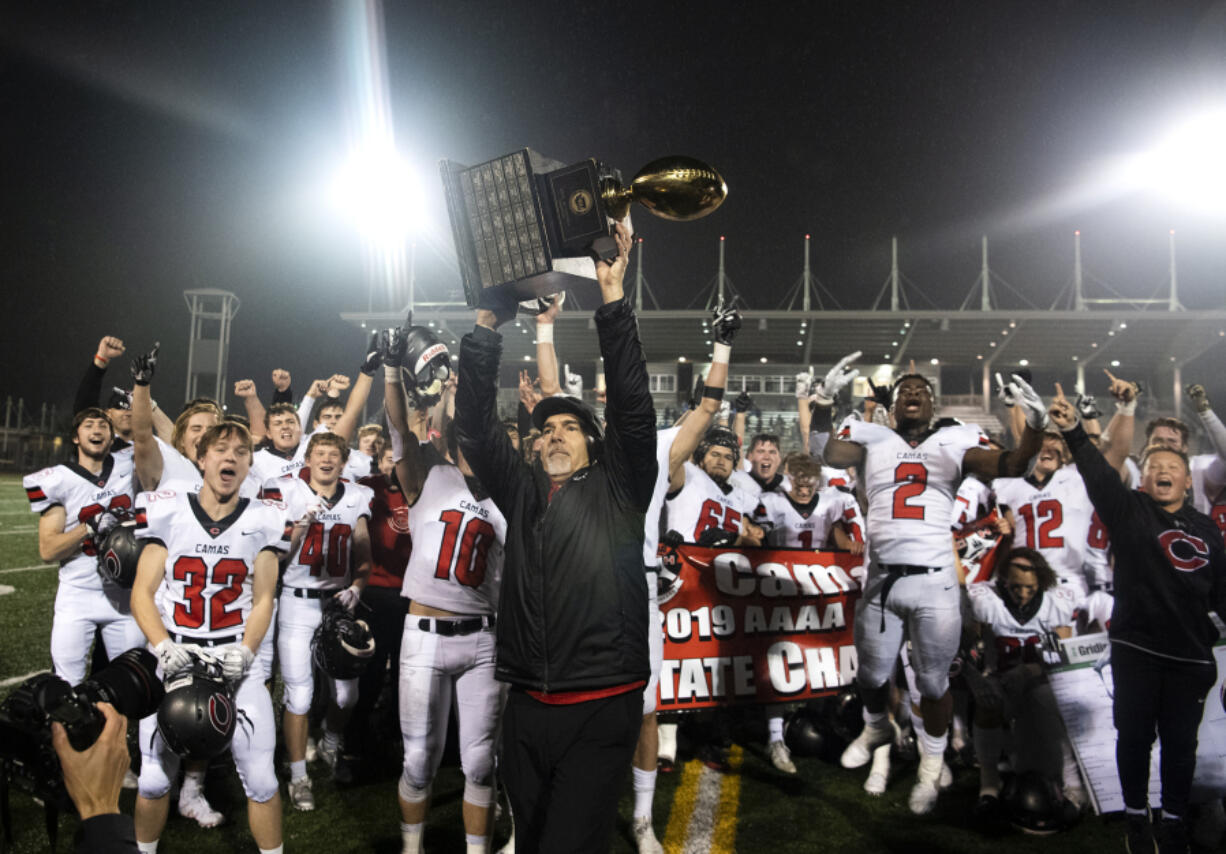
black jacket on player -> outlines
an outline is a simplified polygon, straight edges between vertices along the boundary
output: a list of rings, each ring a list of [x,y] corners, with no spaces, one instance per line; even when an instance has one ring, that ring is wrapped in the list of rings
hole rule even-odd
[[[508,521],[497,628],[497,679],[523,688],[548,692],[595,690],[648,679],[649,673],[646,576],[642,566],[645,515],[656,479],[654,410],[635,316],[626,299],[598,307],[595,318],[607,382],[606,434],[593,463],[575,473],[555,491],[539,462],[530,467],[516,451],[498,417],[495,401],[503,336],[480,325],[462,339],[456,406],[457,439],[468,463]]]
[[[1212,648],[1219,635],[1207,613],[1211,610],[1226,617],[1226,552],[1221,531],[1212,520],[1186,502],[1176,513],[1169,513],[1145,493],[1127,488],[1079,426],[1064,434],[1098,516],[1109,534],[1114,558],[1114,604],[1109,632],[1111,640],[1163,657],[1181,661],[1213,664]]]

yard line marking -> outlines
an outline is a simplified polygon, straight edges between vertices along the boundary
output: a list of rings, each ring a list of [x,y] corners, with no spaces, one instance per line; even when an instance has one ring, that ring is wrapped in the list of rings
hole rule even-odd
[[[743,757],[743,749],[737,744],[729,752],[729,765],[732,771],[724,777],[717,812],[710,854],[734,854],[735,848],[741,777],[739,773]]]
[[[664,839],[662,844],[668,854],[680,854],[693,809],[698,787],[698,781],[703,771],[707,770],[701,762],[695,759],[688,762],[683,766],[682,778],[675,792]]]
[[[38,529],[35,527],[26,528],[4,531],[0,531],[0,536],[7,535],[25,534],[36,533]]]
[[[15,592],[16,588],[10,585],[0,584],[0,596],[7,595]]]
[[[19,684],[32,677],[50,671],[44,670],[35,671],[24,675],[8,678],[0,681],[0,688],[4,688]]]
[[[0,569],[0,574],[4,574],[21,572],[37,570],[54,568],[55,564],[43,564],[39,565],[27,566],[14,568]]]

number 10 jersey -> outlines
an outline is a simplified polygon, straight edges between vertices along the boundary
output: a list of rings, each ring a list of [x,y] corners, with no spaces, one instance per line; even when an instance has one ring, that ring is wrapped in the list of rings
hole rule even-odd
[[[402,588],[402,595],[424,605],[461,614],[486,615],[496,612],[504,557],[506,521],[489,496],[479,500],[472,493],[464,476],[455,465],[437,464],[430,468],[417,501],[409,508],[409,527],[413,536],[413,546]]]

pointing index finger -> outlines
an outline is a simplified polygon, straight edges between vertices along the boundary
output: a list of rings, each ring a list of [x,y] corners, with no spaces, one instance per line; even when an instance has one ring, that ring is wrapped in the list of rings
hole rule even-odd
[[[1103,370],[1106,376],[1110,379],[1113,384],[1118,381],[1117,379],[1108,369],[1104,368]]]
[[[1061,384],[1057,381],[1055,384],[1056,395],[1056,399],[1062,401],[1066,400]]]

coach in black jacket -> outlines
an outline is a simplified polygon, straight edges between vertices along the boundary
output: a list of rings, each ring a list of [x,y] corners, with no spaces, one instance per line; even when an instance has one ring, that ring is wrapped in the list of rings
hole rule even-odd
[[[1211,519],[1188,504],[1185,497],[1191,482],[1187,455],[1163,446],[1149,446],[1142,455],[1142,490],[1128,490],[1078,423],[1076,412],[1057,387],[1058,394],[1049,411],[1052,420],[1063,432],[1095,509],[1110,537],[1114,558],[1114,602],[1110,626],[1114,721],[1117,731],[1116,760],[1128,818],[1128,843],[1131,851],[1154,850],[1152,831],[1156,829],[1161,852],[1189,850],[1183,823],[1195,768],[1198,729],[1203,715],[1205,697],[1217,678],[1213,647],[1218,635],[1208,613],[1211,609],[1226,617],[1226,555],[1221,532]],[[1162,820],[1151,829],[1147,800],[1150,751],[1156,730],[1161,743]]]
[[[627,230],[617,226],[618,258],[611,264],[596,264],[603,301],[595,316],[607,382],[607,432],[603,433],[594,412],[577,398],[553,397],[540,402],[532,415],[544,438],[540,464],[524,464],[496,415],[496,394],[502,337],[493,328],[514,316],[514,306],[478,312],[477,327],[462,340],[456,407],[457,436],[465,458],[508,521],[497,628],[497,678],[512,685],[503,719],[500,769],[512,804],[518,852],[595,852],[607,850],[620,791],[641,724],[641,689],[649,675],[646,577],[642,570],[644,520],[656,477],[654,412],[635,316],[621,289],[631,242]]]

